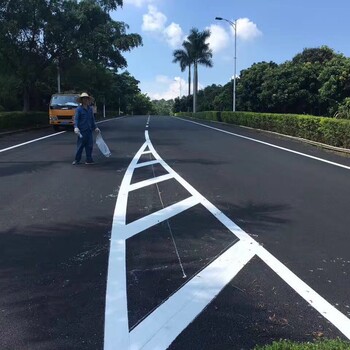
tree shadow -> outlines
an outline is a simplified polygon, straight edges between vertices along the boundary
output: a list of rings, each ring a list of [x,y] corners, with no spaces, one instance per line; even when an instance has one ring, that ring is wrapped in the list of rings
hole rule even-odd
[[[16,348],[20,350],[29,348],[46,349],[103,349],[104,310],[111,218],[103,217],[96,217],[84,222],[65,224],[58,223],[50,226],[28,226],[20,230],[15,227],[0,234],[0,285],[2,286],[0,294],[0,322],[3,326],[0,338],[0,349]]]

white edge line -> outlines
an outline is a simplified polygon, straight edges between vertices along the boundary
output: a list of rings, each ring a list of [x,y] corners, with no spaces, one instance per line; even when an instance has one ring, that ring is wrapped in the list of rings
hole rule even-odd
[[[211,129],[244,139],[262,144],[268,146],[288,152],[292,153],[325,163],[343,168],[349,170],[350,170],[350,166],[348,166],[338,163],[330,161],[317,157],[313,156],[300,152],[296,151],[283,147],[279,146],[266,142],[238,134],[224,130],[210,126],[193,121],[188,120],[177,117],[174,117],[174,118],[187,122],[195,124]]]
[[[131,350],[164,350],[174,341],[175,337],[183,331],[204,309],[250,260],[255,255],[257,244],[250,244],[246,242],[239,241],[211,263],[155,310],[137,326],[130,332]]]
[[[60,132],[59,132],[42,137],[35,139],[19,144],[3,149],[0,150],[0,153],[13,149],[19,147],[35,142],[48,138],[56,136],[66,132],[67,131],[62,131]]]
[[[350,319],[343,314],[316,292],[297,276],[282,263],[264,248],[261,245],[258,249],[257,254],[269,267],[306,301],[337,328],[350,340]]]
[[[166,220],[194,206],[200,203],[196,197],[191,196],[191,197],[176,203],[142,218],[135,221],[125,226],[125,227],[119,234],[123,235],[123,239],[127,239],[145,230]]]
[[[142,181],[132,184],[129,187],[129,191],[133,191],[141,188],[144,187],[161,182],[174,178],[172,174],[165,174],[160,176],[152,178]]]

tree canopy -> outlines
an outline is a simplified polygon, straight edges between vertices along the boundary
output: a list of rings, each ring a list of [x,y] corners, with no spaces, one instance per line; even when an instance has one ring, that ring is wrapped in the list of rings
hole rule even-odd
[[[135,33],[127,33],[128,27],[127,23],[114,21],[110,16],[109,11],[114,10],[123,5],[123,0],[15,0],[0,0],[0,61],[5,69],[0,71],[0,81],[4,80],[8,81],[7,86],[12,91],[16,85],[16,95],[21,95],[23,110],[31,109],[30,102],[36,107],[37,101],[56,91],[57,69],[60,74],[62,85],[62,90],[83,89],[97,90],[100,95],[106,95],[110,87],[115,85],[113,81],[119,69],[127,68],[127,62],[122,53],[142,45],[142,39],[140,35]],[[2,94],[0,100],[4,108],[13,108],[13,101],[6,102],[6,96]]]

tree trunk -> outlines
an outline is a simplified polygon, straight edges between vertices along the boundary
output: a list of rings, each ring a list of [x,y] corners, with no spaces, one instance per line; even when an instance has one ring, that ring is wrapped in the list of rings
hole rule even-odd
[[[188,73],[188,97],[190,96],[191,92],[191,65],[189,65],[188,68],[189,72]]]
[[[28,86],[24,86],[23,93],[23,112],[28,112],[30,107],[29,90]]]
[[[196,113],[197,97],[197,93],[198,77],[197,62],[195,62],[194,65],[194,77],[193,82],[194,80],[193,91],[193,113]]]

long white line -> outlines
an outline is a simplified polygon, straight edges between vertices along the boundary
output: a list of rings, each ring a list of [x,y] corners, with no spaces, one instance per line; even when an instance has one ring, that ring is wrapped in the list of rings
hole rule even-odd
[[[197,122],[184,119],[176,117],[176,118],[180,120],[198,125],[214,130],[231,135],[237,137],[262,144],[271,147],[285,151],[312,159],[329,164],[340,167],[345,169],[350,170],[350,166],[348,166],[338,163],[330,161],[317,157],[313,156],[300,152],[296,151],[283,147],[279,146],[266,142],[249,137],[241,135],[231,132],[217,128]]]
[[[19,147],[35,142],[51,137],[53,137],[59,135],[63,133],[66,133],[66,130],[58,132],[46,136],[35,139],[19,144],[9,147],[0,150],[0,153]],[[95,124],[98,124],[110,121],[120,119],[125,117],[117,117],[119,118],[108,119],[108,120],[99,121]]]
[[[35,139],[19,144],[9,147],[0,150],[0,153],[19,147],[35,142],[48,138],[53,137],[66,132],[67,131],[63,131],[59,132],[42,137]]]
[[[108,265],[107,286],[106,295],[105,318],[104,341],[104,350],[110,350],[123,349],[128,350],[130,342],[129,337],[126,275],[126,264],[125,239],[121,236],[126,224],[126,215],[128,195],[128,188],[130,184],[134,169],[142,153],[148,145],[145,142],[142,147],[138,151],[129,165],[123,178],[118,195],[114,212],[111,236],[111,241]]]
[[[116,204],[113,220],[110,252],[108,270],[105,321],[105,337],[104,350],[122,349],[129,350],[164,350],[172,342],[221,290],[245,265],[254,255],[258,256],[283,280],[290,285],[293,289],[322,315],[336,326],[346,337],[350,339],[350,320],[306,284],[211,203],[163,161],[155,150],[149,138],[147,129],[145,135],[146,141],[136,154],[130,164],[122,181]],[[128,319],[126,275],[126,239],[162,221],[166,220],[198,203],[202,205],[235,235],[239,238],[239,242],[232,247],[200,273],[200,277],[195,277],[174,294],[159,307],[129,332]],[[192,196],[180,202],[126,225],[126,213],[128,196],[132,175],[141,155],[145,152],[148,146],[153,155],[172,177],[185,187]]]
[[[350,319],[343,314],[328,302],[315,291],[307,285],[291,271],[264,248],[260,246],[259,251],[259,255],[265,262],[271,268],[303,298],[312,306],[339,329],[346,337],[350,339]],[[154,148],[150,140],[148,131],[145,131],[145,137],[149,147],[152,151],[153,155],[170,174],[173,174],[174,178],[182,184],[193,196],[198,198],[201,204],[209,211],[224,225],[235,235],[240,239],[248,243],[258,243],[250,236],[210,202],[181,177],[169,166],[164,162]],[[310,298],[306,297],[311,294],[315,301],[310,304]]]
[[[257,251],[257,255],[280,277],[305,300],[345,335],[350,340],[350,320],[343,314],[335,308],[326,300],[311,288],[270,253],[267,250],[260,246]]]
[[[174,294],[164,303],[155,310],[141,323],[131,331],[130,345],[132,350],[162,350],[167,349],[174,340],[174,335],[180,334],[203,310],[252,258],[255,254],[258,244],[251,245],[246,242],[239,241],[230,248],[210,264]]]

